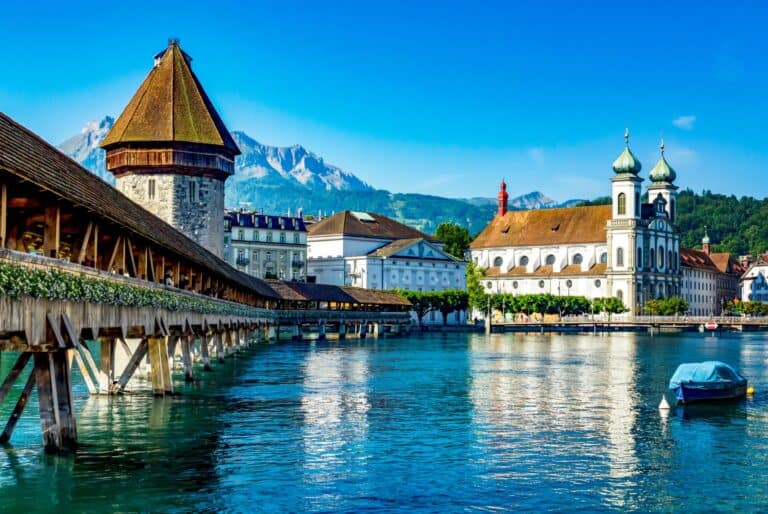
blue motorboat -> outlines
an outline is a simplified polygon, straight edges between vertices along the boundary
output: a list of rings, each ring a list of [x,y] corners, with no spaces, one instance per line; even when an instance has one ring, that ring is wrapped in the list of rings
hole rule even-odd
[[[686,403],[700,401],[735,399],[745,396],[747,391],[747,380],[736,371],[731,365],[718,361],[708,361],[697,363],[686,363],[679,365],[669,383],[669,388],[673,390],[678,401]]]

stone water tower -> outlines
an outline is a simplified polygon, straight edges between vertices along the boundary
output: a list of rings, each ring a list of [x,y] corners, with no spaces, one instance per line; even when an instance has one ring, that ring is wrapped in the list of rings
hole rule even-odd
[[[116,177],[117,189],[219,257],[223,255],[224,233],[224,182],[234,171],[234,158],[240,151],[191,68],[191,57],[182,51],[177,40],[170,40],[167,48],[155,56],[154,66],[101,144],[106,151],[106,166]]]

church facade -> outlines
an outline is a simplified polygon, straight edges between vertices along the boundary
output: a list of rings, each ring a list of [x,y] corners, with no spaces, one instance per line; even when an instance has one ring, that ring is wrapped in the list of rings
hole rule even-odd
[[[483,284],[487,293],[575,295],[589,298],[618,297],[633,315],[641,313],[643,304],[649,299],[681,295],[680,241],[676,223],[676,174],[664,156],[664,145],[662,141],[660,158],[649,174],[650,183],[646,190],[648,202],[642,203],[641,164],[629,148],[629,134],[625,133],[625,149],[613,163],[614,174],[611,180],[611,205],[605,205],[523,211],[508,211],[506,184],[502,182],[498,198],[498,213],[470,246],[471,260],[487,272]]]

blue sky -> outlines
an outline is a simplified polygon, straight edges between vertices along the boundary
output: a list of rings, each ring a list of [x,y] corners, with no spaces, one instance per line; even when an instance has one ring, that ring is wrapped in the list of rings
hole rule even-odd
[[[173,35],[194,59],[193,68],[231,130],[243,130],[264,143],[274,145],[300,144],[376,186],[400,192],[422,192],[454,197],[494,196],[501,176],[506,177],[513,194],[539,190],[556,199],[601,196],[609,190],[610,164],[622,149],[624,126],[630,126],[632,147],[647,174],[657,158],[659,137],[664,134],[669,162],[677,169],[679,186],[743,195],[768,196],[762,168],[768,160],[766,120],[768,116],[767,3],[729,2],[727,9],[700,2],[669,8],[669,2],[632,7],[623,2],[583,5],[536,2],[527,6],[488,2],[222,2],[129,2],[7,3],[0,21],[0,109],[55,144],[78,131],[86,120],[119,114],[152,65],[152,57]]]

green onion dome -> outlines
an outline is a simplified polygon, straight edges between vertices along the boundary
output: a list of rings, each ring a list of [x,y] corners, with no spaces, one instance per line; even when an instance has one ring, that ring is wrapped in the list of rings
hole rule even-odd
[[[649,177],[653,183],[667,183],[671,184],[676,178],[676,173],[666,160],[664,156],[664,148],[665,148],[663,140],[662,140],[660,145],[661,157],[650,172]]]
[[[612,168],[617,175],[626,174],[637,175],[640,171],[642,167],[640,162],[631,151],[629,147],[629,132],[627,128],[625,132],[625,147],[623,151],[613,163]]]

